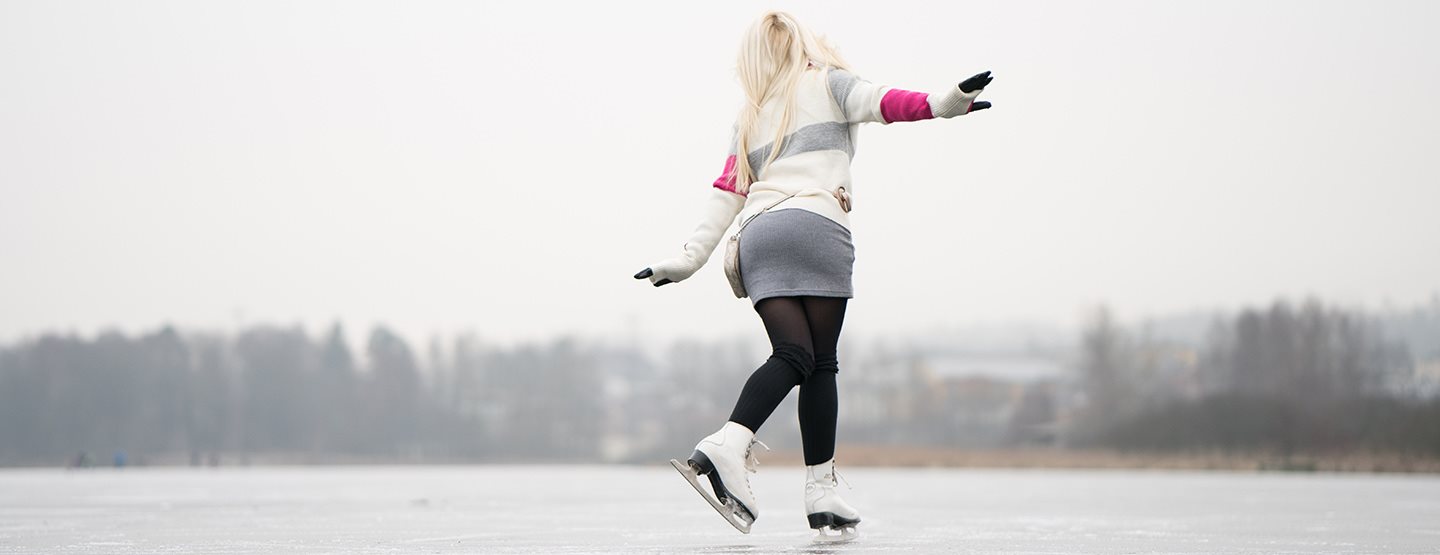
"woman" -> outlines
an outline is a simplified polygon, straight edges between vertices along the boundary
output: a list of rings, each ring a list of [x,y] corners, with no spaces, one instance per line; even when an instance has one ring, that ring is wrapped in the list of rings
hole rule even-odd
[[[793,387],[800,385],[799,409],[804,458],[808,468],[805,499],[810,526],[824,533],[837,528],[851,533],[860,515],[838,495],[834,462],[837,409],[837,345],[848,297],[852,297],[851,277],[854,254],[848,220],[851,159],[858,125],[954,117],[991,106],[974,100],[991,79],[989,72],[979,74],[944,92],[931,95],[873,84],[855,76],[830,45],[810,33],[786,12],[768,12],[752,25],[742,41],[736,70],[747,101],[737,118],[734,140],[722,174],[713,184],[703,219],[684,246],[681,255],[651,265],[634,276],[659,286],[687,279],[703,265],[737,216],[745,223],[738,256],[744,285],[773,345],[772,355],[749,377],[727,422],[716,432],[701,440],[686,464],[671,461],[731,524],[747,534],[758,513],[747,477],[758,463],[751,452],[757,430]],[[697,475],[708,476],[714,495],[699,486]]]

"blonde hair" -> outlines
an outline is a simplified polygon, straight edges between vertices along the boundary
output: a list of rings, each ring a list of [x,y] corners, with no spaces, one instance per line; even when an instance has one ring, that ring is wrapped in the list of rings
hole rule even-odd
[[[781,150],[783,140],[791,124],[795,107],[795,93],[799,79],[811,61],[822,67],[826,66],[848,70],[849,66],[823,37],[817,37],[785,11],[771,11],[762,15],[746,32],[740,46],[736,70],[746,101],[737,118],[736,141],[736,160],[734,168],[735,190],[745,195],[761,170],[776,159]],[[778,98],[784,106],[769,155],[760,168],[751,168],[749,161],[749,135],[755,128],[762,109],[768,101]]]

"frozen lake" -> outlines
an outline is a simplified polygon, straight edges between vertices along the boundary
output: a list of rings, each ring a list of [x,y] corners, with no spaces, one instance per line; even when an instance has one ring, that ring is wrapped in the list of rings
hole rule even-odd
[[[640,467],[573,466],[286,467],[200,469],[0,470],[0,553],[668,553],[672,552],[743,553],[955,552],[960,553],[1440,553],[1440,477],[1424,476],[1081,471],[841,469],[854,488],[845,494],[863,513],[862,538],[849,544],[814,544],[802,509],[803,469],[763,465],[754,481],[762,515],[748,537],[733,530],[668,466]]]

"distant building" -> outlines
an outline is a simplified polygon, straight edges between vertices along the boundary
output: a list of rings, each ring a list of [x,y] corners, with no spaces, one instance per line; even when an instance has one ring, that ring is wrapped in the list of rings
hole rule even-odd
[[[949,353],[941,355],[917,355],[897,360],[865,364],[842,387],[842,426],[871,442],[927,444],[956,447],[994,447],[1054,442],[1056,435],[1056,392],[1068,373],[1062,361],[1042,356],[1008,353]]]

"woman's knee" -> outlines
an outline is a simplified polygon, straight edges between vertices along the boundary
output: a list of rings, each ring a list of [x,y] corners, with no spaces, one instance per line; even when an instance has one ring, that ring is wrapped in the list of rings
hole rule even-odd
[[[808,377],[816,370],[816,359],[813,353],[806,347],[792,343],[780,343],[774,346],[771,357],[772,360],[778,360],[790,367],[803,379]]]
[[[823,372],[838,373],[838,359],[837,354],[833,352],[827,353],[817,353],[814,358],[814,363],[813,372]]]

